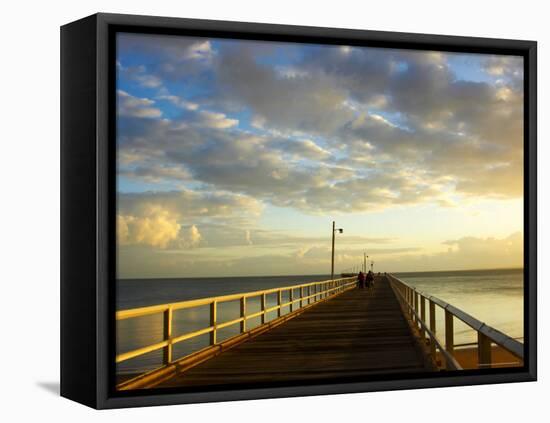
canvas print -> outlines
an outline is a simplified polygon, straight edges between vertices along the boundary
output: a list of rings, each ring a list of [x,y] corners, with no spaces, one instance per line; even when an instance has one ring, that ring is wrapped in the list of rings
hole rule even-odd
[[[521,368],[524,364],[524,190],[524,62],[520,56],[132,33],[120,32],[116,38],[116,316],[116,390],[121,391],[160,389],[200,390],[358,381],[459,374]]]

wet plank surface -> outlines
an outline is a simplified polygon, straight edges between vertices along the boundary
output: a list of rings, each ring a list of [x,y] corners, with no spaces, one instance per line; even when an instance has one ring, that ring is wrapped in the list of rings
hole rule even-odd
[[[164,382],[156,387],[177,387],[266,382],[311,380],[330,377],[361,376],[365,375],[431,371],[425,365],[423,354],[418,347],[407,323],[401,312],[398,302],[385,277],[379,277],[371,290],[354,289],[313,307],[302,314],[267,332]]]

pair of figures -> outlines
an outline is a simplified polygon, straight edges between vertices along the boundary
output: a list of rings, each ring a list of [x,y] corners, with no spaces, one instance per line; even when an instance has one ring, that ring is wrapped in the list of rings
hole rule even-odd
[[[359,272],[358,277],[358,283],[359,287],[363,289],[367,289],[371,288],[374,284],[374,276],[373,272],[369,270],[366,276],[363,272]]]

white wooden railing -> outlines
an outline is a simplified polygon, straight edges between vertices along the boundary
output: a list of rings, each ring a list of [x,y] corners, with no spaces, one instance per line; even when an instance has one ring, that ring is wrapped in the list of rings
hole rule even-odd
[[[513,355],[519,360],[517,364],[523,363],[524,355],[523,344],[473,317],[467,313],[440,299],[422,292],[412,286],[388,273],[388,278],[392,288],[402,305],[404,312],[408,314],[411,320],[418,330],[422,339],[426,339],[429,344],[432,357],[436,360],[438,351],[443,358],[445,364],[444,368],[448,370],[458,370],[463,369],[455,357],[455,349],[458,345],[454,341],[454,319],[458,319],[477,332],[477,342],[472,345],[477,345],[478,363],[478,368],[489,368],[495,365],[492,355],[492,344],[499,346]],[[436,307],[440,307],[444,312],[445,338],[444,344],[437,338],[436,317]],[[426,322],[426,315],[427,307],[429,312],[429,323]]]
[[[163,348],[163,365],[168,365],[174,361],[173,352],[173,345],[206,334],[210,334],[210,347],[218,344],[217,334],[219,330],[234,325],[240,325],[239,335],[247,332],[247,321],[253,318],[261,317],[261,325],[267,324],[267,314],[271,312],[277,312],[278,319],[282,316],[284,307],[289,307],[289,313],[321,301],[355,287],[357,283],[357,277],[350,277],[276,288],[258,291],[206,298],[166,304],[124,310],[116,312],[116,321],[163,313],[163,340],[159,342],[118,354],[116,358],[116,364]],[[173,313],[178,310],[195,308],[202,306],[209,306],[210,321],[208,326],[201,329],[176,335],[173,334]],[[232,301],[240,301],[240,314],[238,318],[222,322],[218,318],[218,308],[219,304]],[[247,303],[250,299],[260,297],[260,311],[252,313],[247,313]],[[267,307],[267,295],[277,293],[277,304],[271,307]],[[283,296],[288,297],[288,301],[283,301]],[[178,356],[178,360],[184,358]]]

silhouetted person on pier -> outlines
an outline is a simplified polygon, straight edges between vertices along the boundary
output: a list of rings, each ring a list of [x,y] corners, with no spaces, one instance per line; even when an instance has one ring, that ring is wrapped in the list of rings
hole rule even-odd
[[[361,270],[358,275],[358,285],[361,289],[365,288],[365,275]]]
[[[366,284],[369,289],[374,285],[374,273],[373,275],[372,271],[369,271],[366,276]]]

